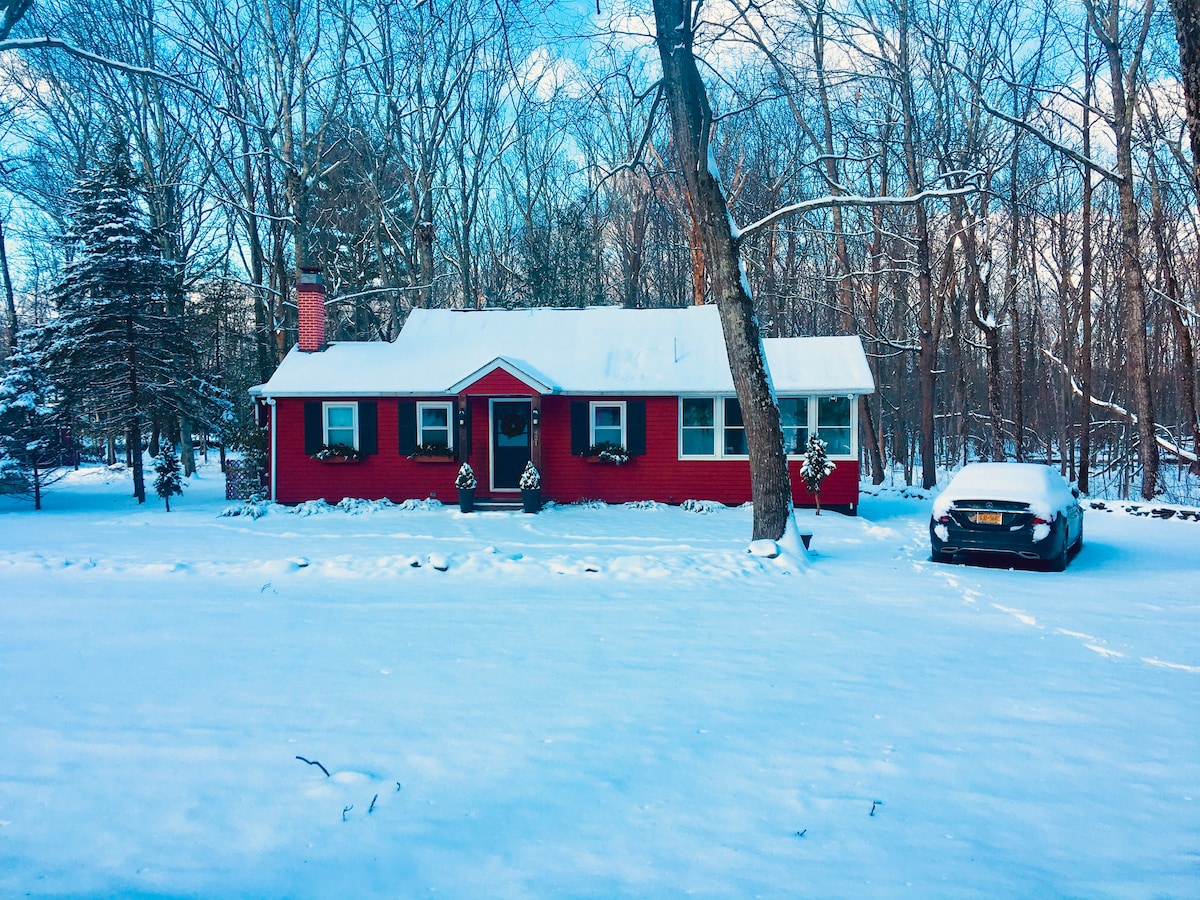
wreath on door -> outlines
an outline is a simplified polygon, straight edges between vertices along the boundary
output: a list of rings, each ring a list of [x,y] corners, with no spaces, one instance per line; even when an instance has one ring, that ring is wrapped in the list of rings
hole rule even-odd
[[[508,413],[501,417],[499,424],[499,431],[505,436],[511,438],[518,437],[526,432],[528,422],[527,417],[520,413]]]

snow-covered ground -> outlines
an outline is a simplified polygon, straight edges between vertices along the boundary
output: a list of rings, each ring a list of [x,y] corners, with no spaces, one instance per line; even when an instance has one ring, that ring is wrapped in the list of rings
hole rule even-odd
[[[1083,550],[1064,573],[930,564],[926,500],[889,489],[864,498],[860,518],[799,513],[815,536],[809,565],[749,555],[750,510],[560,506],[537,514],[461,514],[447,507],[272,510],[262,518],[224,517],[219,473],[208,471],[165,511],[156,499],[137,509],[125,474],[94,467],[53,487],[42,513],[6,500],[0,508],[0,895],[599,897],[628,896],[1200,896],[1200,523],[1089,510]]]

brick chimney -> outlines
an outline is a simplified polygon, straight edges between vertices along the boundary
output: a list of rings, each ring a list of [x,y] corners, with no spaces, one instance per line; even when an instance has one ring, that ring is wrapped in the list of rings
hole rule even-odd
[[[315,352],[324,349],[326,340],[325,290],[320,269],[316,267],[301,267],[298,275],[297,286],[298,318],[298,348],[304,352]]]

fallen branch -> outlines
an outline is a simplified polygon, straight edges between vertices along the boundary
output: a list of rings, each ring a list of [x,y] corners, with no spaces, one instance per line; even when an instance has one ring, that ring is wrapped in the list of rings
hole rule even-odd
[[[1156,442],[1160,448],[1190,463],[1196,463],[1200,460],[1196,452],[1186,450],[1177,444],[1160,435],[1156,435]],[[1093,395],[1090,399],[1091,404],[1114,412],[1134,425],[1138,424],[1138,415],[1116,403],[1101,400]],[[1079,397],[1085,396],[1083,390],[1065,363],[1048,350],[1043,348],[1042,352],[1046,357],[1059,366],[1068,377],[1074,394]]]
[[[318,761],[310,760],[298,755],[294,758],[309,765],[318,766],[328,779],[330,775],[329,771]]]

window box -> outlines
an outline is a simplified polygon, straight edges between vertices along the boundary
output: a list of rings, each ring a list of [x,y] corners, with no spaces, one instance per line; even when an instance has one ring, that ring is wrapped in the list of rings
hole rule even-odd
[[[363,461],[363,454],[353,447],[345,444],[334,444],[321,447],[311,458],[319,462],[330,464],[339,464],[358,463]]]
[[[409,457],[411,461],[421,464],[438,464],[453,463],[457,460],[451,455],[447,454],[429,455],[430,454],[422,455],[418,454]]]
[[[621,466],[631,461],[631,455],[623,445],[606,441],[591,445],[584,455],[584,459],[593,464],[599,464],[615,466]]]

